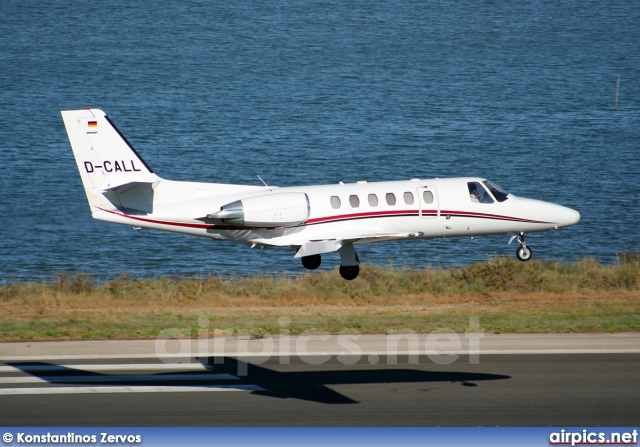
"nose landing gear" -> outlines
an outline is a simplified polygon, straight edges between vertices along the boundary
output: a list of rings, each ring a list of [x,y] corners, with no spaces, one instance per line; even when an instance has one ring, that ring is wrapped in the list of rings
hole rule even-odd
[[[516,256],[519,261],[526,262],[532,258],[532,251],[530,247],[525,243],[524,233],[521,232],[519,235],[512,237],[511,242],[514,238],[518,238],[517,239],[520,245],[516,251]]]

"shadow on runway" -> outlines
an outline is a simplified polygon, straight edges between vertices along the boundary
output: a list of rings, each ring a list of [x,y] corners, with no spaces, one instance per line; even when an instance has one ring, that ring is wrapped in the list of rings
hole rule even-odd
[[[367,368],[341,364],[335,369],[329,371],[307,364],[304,371],[278,371],[230,357],[199,358],[200,362],[211,370],[181,373],[178,381],[175,372],[167,372],[143,375],[126,373],[107,374],[75,369],[70,365],[64,366],[41,362],[8,363],[8,365],[54,385],[82,385],[89,386],[104,385],[106,380],[111,384],[126,385],[131,387],[149,385],[151,381],[156,386],[168,385],[175,386],[197,386],[210,387],[215,385],[226,386],[230,383],[228,379],[219,379],[220,375],[233,376],[233,385],[255,385],[261,389],[251,391],[251,394],[283,399],[290,398],[326,404],[357,404],[358,402],[328,387],[332,385],[397,383],[424,383],[437,382],[458,383],[462,386],[471,387],[477,386],[476,382],[481,381],[511,379],[508,375],[462,372],[430,371],[403,368],[401,364],[396,367],[375,368],[371,366]]]
[[[510,376],[494,374],[455,372],[435,372],[401,368],[369,369],[354,369],[352,365],[344,365],[339,369],[328,371],[313,370],[313,365],[308,366],[309,371],[283,372],[277,371],[250,363],[246,363],[230,357],[218,358],[208,358],[209,365],[215,366],[217,372],[225,372],[232,374],[240,371],[244,372],[243,379],[261,387],[265,391],[253,391],[252,394],[281,398],[293,398],[327,404],[357,404],[358,402],[331,389],[327,385],[369,384],[390,383],[419,383],[440,382],[459,383],[463,386],[473,387],[477,381],[510,379]]]

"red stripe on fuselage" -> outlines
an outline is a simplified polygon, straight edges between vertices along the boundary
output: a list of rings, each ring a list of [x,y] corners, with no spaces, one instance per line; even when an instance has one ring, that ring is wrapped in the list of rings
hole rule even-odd
[[[311,225],[323,223],[337,222],[372,218],[395,217],[408,217],[427,216],[431,217],[437,215],[437,210],[409,210],[394,210],[392,211],[386,211],[368,212],[338,215],[321,217],[309,219],[304,224]],[[551,222],[540,221],[523,218],[492,214],[449,210],[443,210],[439,212],[441,216],[452,216],[474,218],[480,218],[496,220],[514,221],[528,223],[533,223],[550,224]]]
[[[419,210],[391,210],[389,211],[365,212],[321,217],[309,219],[304,223],[307,225],[325,223],[348,220],[354,220],[368,218],[395,217],[404,217],[419,216]]]
[[[461,217],[477,218],[481,218],[497,220],[503,220],[530,223],[551,224],[551,222],[533,220],[524,218],[513,217],[501,215],[492,214],[461,211],[447,210],[443,210],[439,213],[442,215],[447,215]]]
[[[364,219],[395,217],[417,217],[421,215],[419,210],[392,210],[388,211],[383,211],[356,213],[321,217],[309,219],[304,223],[298,226],[304,226]],[[201,229],[206,230],[210,229],[223,230],[244,230],[272,228],[274,227],[244,227],[228,225],[201,224],[167,221],[152,219],[129,215],[123,213],[97,208],[102,211],[122,217],[131,219],[136,221],[187,228]],[[472,218],[478,218],[519,222],[528,223],[550,224],[552,222],[539,221],[522,218],[491,214],[449,210],[441,210],[440,216],[452,216]],[[422,210],[422,216],[436,216],[437,210]]]
[[[118,212],[107,210],[97,207],[95,207],[102,211],[122,217],[132,219],[138,221],[163,225],[191,228],[202,229],[206,230],[210,229],[235,231],[240,230],[272,229],[275,227],[242,227],[229,225],[203,224],[198,224],[169,221],[164,221],[133,216]]]
[[[206,224],[196,224],[180,222],[163,221],[152,219],[144,218],[136,216],[128,215],[123,213],[107,210],[98,207],[96,207],[102,211],[122,217],[127,218],[138,221],[157,224],[163,225],[167,225],[191,228],[206,229],[210,229],[214,227],[214,225]]]

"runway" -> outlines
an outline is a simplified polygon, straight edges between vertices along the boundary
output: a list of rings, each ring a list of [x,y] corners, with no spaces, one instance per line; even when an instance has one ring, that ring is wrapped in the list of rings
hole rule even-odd
[[[391,344],[386,336],[363,336],[349,339],[353,344],[340,343],[335,337],[306,339],[304,355],[288,348],[301,346],[299,338],[291,337],[266,357],[263,340],[226,339],[224,356],[213,349],[212,341],[195,341],[189,350],[199,347],[215,355],[190,355],[163,347],[163,358],[157,356],[158,345],[152,342],[93,342],[7,343],[0,345],[0,422],[4,426],[597,426],[633,426],[640,418],[640,338],[637,334],[565,335],[515,335],[485,336],[480,342],[480,352],[468,351],[473,341],[465,338],[453,349],[432,351],[426,336]]]

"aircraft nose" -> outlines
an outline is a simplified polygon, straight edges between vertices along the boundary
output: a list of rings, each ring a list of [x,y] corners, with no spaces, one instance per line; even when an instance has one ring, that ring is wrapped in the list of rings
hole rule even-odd
[[[555,220],[558,228],[570,226],[575,224],[579,222],[580,218],[580,213],[576,210],[563,206],[559,206],[559,210],[557,212],[557,217]]]

